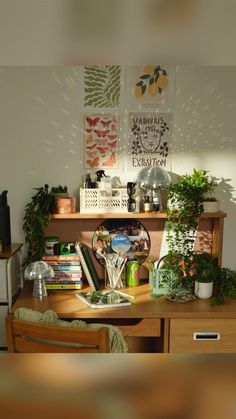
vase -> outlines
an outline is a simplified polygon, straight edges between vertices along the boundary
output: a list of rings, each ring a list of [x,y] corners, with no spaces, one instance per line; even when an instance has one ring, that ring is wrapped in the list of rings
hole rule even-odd
[[[211,297],[213,292],[213,282],[201,282],[195,281],[194,292],[196,297],[203,299],[207,299]]]

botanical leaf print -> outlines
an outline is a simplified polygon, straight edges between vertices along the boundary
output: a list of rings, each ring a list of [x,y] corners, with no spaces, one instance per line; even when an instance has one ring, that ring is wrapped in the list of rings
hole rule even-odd
[[[115,108],[119,106],[120,102],[120,92],[121,66],[104,65],[106,66],[85,66],[84,75],[84,90],[85,88],[84,106],[87,106],[97,108]]]
[[[151,96],[155,96],[158,94],[163,95],[167,89],[168,85],[168,76],[166,70],[160,66],[150,66],[150,65],[145,67],[143,71],[144,73],[139,77],[139,81],[136,84],[135,90],[135,94],[136,98],[141,98],[146,92]]]

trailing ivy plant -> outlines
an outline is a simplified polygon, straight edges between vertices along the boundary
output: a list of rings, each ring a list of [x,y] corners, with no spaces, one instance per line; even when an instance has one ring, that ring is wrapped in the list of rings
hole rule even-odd
[[[175,272],[176,280],[176,286],[187,288],[191,288],[193,285],[192,273],[193,249],[198,222],[198,218],[203,212],[203,203],[205,195],[213,192],[216,186],[215,181],[208,176],[208,172],[204,170],[199,170],[193,169],[193,173],[180,176],[179,180],[176,184],[171,184],[168,188],[167,214],[168,220],[166,224],[167,233],[168,253],[165,262],[165,268],[170,269]]]
[[[216,278],[214,279],[213,290],[213,296],[210,301],[212,305],[216,305],[223,304],[225,300],[225,298],[231,298],[236,299],[236,272],[229,268],[224,267],[222,268],[218,267]]]
[[[28,251],[26,259],[25,264],[41,259],[45,251],[45,230],[49,223],[53,206],[54,198],[54,193],[48,189],[49,187],[46,183],[43,187],[33,189],[37,191],[31,198],[31,200],[25,207],[25,212],[23,220],[23,229],[25,233],[25,240],[28,245]]]

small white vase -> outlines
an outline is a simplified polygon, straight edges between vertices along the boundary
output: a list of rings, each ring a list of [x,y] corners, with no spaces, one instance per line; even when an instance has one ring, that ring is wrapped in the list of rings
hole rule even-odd
[[[203,204],[204,212],[218,212],[219,210],[219,201],[204,201]]]
[[[213,282],[207,282],[207,283],[195,281],[195,286],[194,290],[195,296],[202,299],[206,299],[211,297],[213,292]]]

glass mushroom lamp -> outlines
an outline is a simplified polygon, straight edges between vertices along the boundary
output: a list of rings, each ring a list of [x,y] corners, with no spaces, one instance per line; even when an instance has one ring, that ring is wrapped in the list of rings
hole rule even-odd
[[[142,169],[138,174],[136,182],[141,188],[147,192],[150,191],[150,192],[155,200],[156,197],[160,210],[163,210],[163,206],[161,190],[166,190],[168,186],[169,186],[171,182],[171,178],[168,172],[160,167],[154,166],[149,166]]]
[[[24,278],[30,280],[34,280],[33,292],[33,296],[36,297],[40,298],[46,296],[47,296],[47,291],[45,283],[45,279],[48,278],[52,278],[56,275],[54,275],[54,271],[52,267],[46,263],[42,261],[35,261],[37,262],[30,263],[26,268],[24,274]]]

